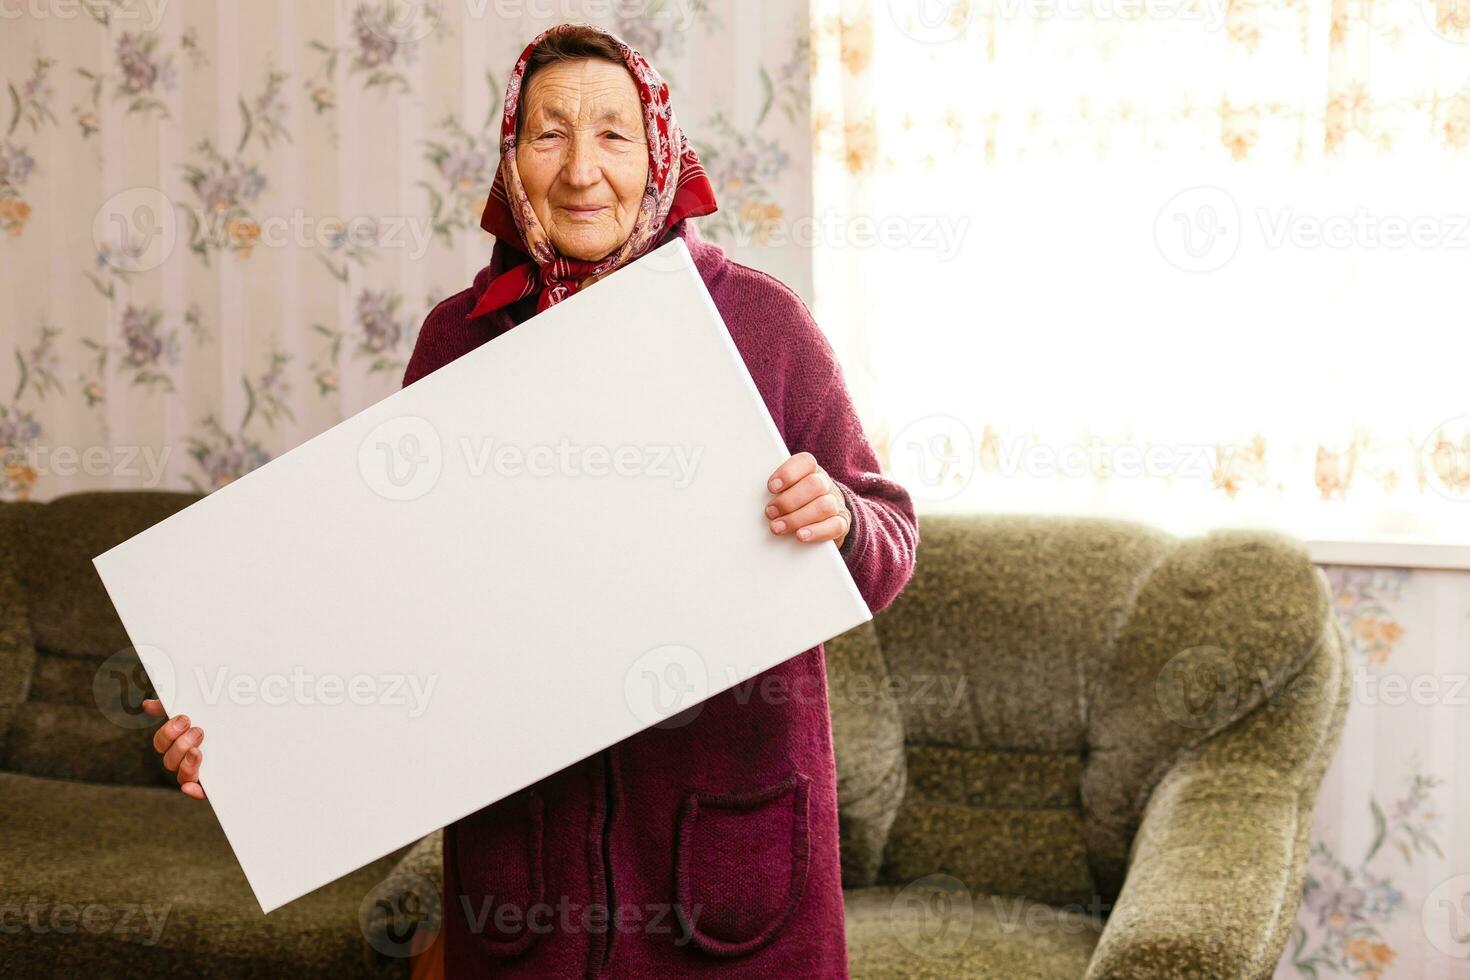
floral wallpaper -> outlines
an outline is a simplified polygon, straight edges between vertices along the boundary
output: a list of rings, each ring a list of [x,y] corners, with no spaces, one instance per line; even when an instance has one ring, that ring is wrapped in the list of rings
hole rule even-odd
[[[1333,590],[1336,614],[1349,640],[1353,690],[1342,743],[1321,788],[1301,910],[1275,975],[1280,980],[1303,978],[1460,978],[1470,975],[1470,769],[1461,750],[1470,734],[1470,675],[1463,658],[1470,632],[1470,571],[1324,566]]]
[[[505,76],[528,39],[555,20],[596,20],[638,47],[671,82],[676,110],[714,180],[721,210],[702,223],[706,235],[810,297],[810,258],[799,246],[770,241],[769,230],[787,214],[809,210],[809,47],[805,9],[777,2],[726,5],[694,0],[516,6],[379,0],[264,5],[218,2],[142,4],[124,0],[96,0],[81,4],[29,4],[0,31],[0,285],[6,298],[0,342],[0,499],[46,499],[61,493],[106,487],[214,490],[396,390],[424,316],[439,300],[467,286],[494,244],[477,224],[497,164],[498,108]]]

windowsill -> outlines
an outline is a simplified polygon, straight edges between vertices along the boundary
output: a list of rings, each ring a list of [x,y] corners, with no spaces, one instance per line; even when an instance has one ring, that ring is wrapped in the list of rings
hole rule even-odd
[[[1317,564],[1438,569],[1470,570],[1470,544],[1450,544],[1428,539],[1404,537],[1364,538],[1353,539],[1304,539],[1312,561]]]
[[[1305,527],[1266,510],[1254,514],[1224,509],[1208,513],[1197,509],[1173,511],[1135,507],[1129,511],[1117,506],[1105,510],[1067,502],[1047,508],[1035,506],[975,506],[966,500],[916,501],[916,507],[921,517],[931,514],[1022,514],[1030,516],[1089,517],[1133,521],[1185,538],[1231,528],[1279,533],[1303,544],[1315,564],[1460,570],[1470,571],[1470,528],[1463,523],[1444,523],[1430,530],[1426,521],[1412,527],[1408,520],[1390,516],[1377,520],[1378,530],[1323,526]]]

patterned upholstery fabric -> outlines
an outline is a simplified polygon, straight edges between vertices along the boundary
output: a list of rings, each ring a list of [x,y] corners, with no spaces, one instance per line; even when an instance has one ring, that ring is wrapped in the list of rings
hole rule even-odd
[[[886,839],[848,837],[842,846],[864,851],[852,864],[880,863],[876,887],[848,891],[849,941],[854,976],[1123,977],[1270,977],[1299,903],[1315,795],[1341,731],[1348,695],[1343,639],[1328,606],[1330,590],[1299,544],[1279,535],[1229,530],[1186,541],[1124,521],[1007,516],[926,518],[915,578],[891,608],[874,620],[878,657],[901,709],[904,759],[870,758],[906,783]],[[907,910],[931,881],[949,882],[925,921],[917,925]],[[872,739],[834,711],[839,761],[845,745]],[[1006,930],[1003,910],[1019,903],[1043,925]],[[950,941],[927,945],[914,938],[937,934]],[[971,941],[956,942],[961,922]]]
[[[185,798],[151,746],[152,728],[137,707],[146,690],[146,679],[90,559],[198,499],[194,494],[156,492],[102,492],[67,496],[48,503],[0,502],[0,801],[0,908],[8,909],[7,923],[38,921],[42,929],[0,929],[0,974],[38,977],[279,976],[406,976],[404,961],[366,958],[358,904],[403,859],[404,849],[264,917],[210,808]]]
[[[830,641],[826,646],[829,695],[838,778],[840,848],[844,887],[875,884],[887,839],[904,793],[905,775],[905,752],[903,723],[896,693],[887,681],[888,676],[873,624],[869,623]]]
[[[90,559],[199,498],[189,493],[80,493],[48,503],[17,502],[0,505],[0,698],[0,769],[40,776],[132,785],[173,785],[174,777],[159,765],[140,720],[134,727],[118,724],[99,708],[98,696],[107,697],[114,713],[142,717],[136,706],[146,679]]]

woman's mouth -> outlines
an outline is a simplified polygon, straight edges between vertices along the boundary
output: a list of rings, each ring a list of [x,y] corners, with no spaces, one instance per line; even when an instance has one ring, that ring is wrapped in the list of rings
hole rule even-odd
[[[604,205],[564,205],[559,208],[573,220],[586,220],[598,217],[609,209]]]

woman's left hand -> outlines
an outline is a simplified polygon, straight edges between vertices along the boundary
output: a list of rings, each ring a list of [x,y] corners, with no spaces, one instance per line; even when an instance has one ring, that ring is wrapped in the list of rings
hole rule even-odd
[[[799,452],[779,466],[768,480],[768,490],[775,496],[765,510],[771,531],[778,535],[794,533],[801,542],[811,543],[831,540],[841,547],[851,527],[852,517],[842,492],[809,452]]]

